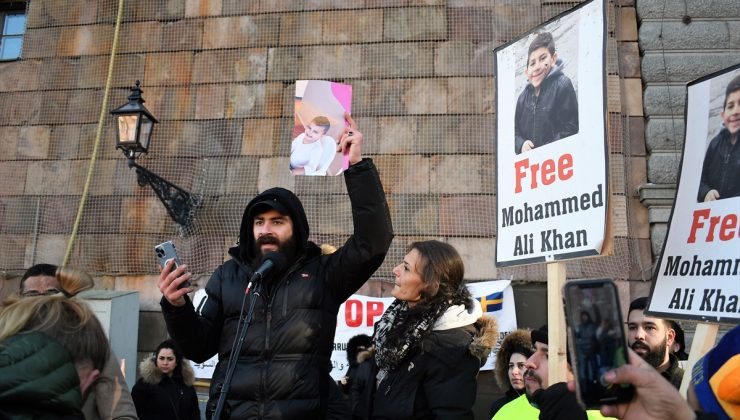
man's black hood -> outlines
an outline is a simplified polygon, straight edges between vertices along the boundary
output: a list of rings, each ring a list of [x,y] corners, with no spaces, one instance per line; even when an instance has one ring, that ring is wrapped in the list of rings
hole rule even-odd
[[[302,254],[307,245],[309,234],[309,227],[305,212],[302,204],[298,197],[292,192],[283,188],[271,188],[261,193],[252,199],[246,207],[243,216],[240,229],[238,248],[230,250],[233,256],[235,251],[238,250],[238,256],[241,261],[248,264],[256,258],[254,247],[255,239],[253,233],[253,219],[256,214],[251,214],[251,210],[258,204],[267,201],[273,201],[277,203],[276,207],[285,209],[293,224],[293,235],[297,247],[298,255]]]

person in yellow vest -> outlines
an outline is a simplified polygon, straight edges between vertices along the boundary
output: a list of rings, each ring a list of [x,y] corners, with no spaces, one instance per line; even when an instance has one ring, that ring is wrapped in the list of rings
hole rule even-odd
[[[549,385],[548,374],[548,341],[547,324],[539,329],[531,331],[531,340],[534,352],[525,365],[527,370],[524,375],[526,393],[505,405],[494,415],[493,420],[510,419],[524,420],[529,419],[552,420],[587,420],[605,419],[598,410],[584,410],[577,401],[575,395],[569,391],[565,382]],[[569,364],[568,369],[569,381],[574,378]]]

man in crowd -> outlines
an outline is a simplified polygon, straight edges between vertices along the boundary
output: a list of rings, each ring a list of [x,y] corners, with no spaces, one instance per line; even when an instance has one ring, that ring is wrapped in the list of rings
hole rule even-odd
[[[62,292],[60,284],[56,277],[57,266],[49,264],[37,264],[29,268],[24,274],[21,279],[20,286],[20,295],[25,297],[29,296],[50,295],[56,294]]]
[[[220,360],[213,373],[208,412],[214,411],[225,376],[227,364],[235,339],[247,283],[269,252],[278,252],[288,261],[282,268],[278,263],[264,278],[261,291],[254,302],[253,318],[240,349],[227,402],[231,418],[303,419],[329,416],[330,394],[338,390],[330,375],[330,359],[339,306],[368,280],[383,261],[393,237],[388,207],[377,170],[370,159],[363,159],[361,154],[362,136],[351,117],[345,116],[351,125],[340,137],[339,152],[349,148],[350,166],[344,175],[353,215],[354,233],[342,247],[332,254],[322,255],[318,246],[309,240],[309,227],[302,203],[291,191],[274,187],[256,196],[246,207],[241,225],[238,245],[230,249],[231,258],[214,272],[206,287],[207,296],[196,312],[187,294],[191,288],[177,288],[191,277],[184,264],[174,270],[170,260],[160,274],[158,285],[163,294],[162,309],[169,333],[182,348],[187,357],[197,362],[206,360],[217,353]]]
[[[672,326],[671,321],[659,318],[648,316],[644,314],[648,301],[647,297],[641,297],[631,302],[629,307],[627,325],[627,337],[628,345],[641,357],[677,388],[679,389],[684,372],[679,366],[677,357],[671,352],[671,348],[674,343],[676,333]]]

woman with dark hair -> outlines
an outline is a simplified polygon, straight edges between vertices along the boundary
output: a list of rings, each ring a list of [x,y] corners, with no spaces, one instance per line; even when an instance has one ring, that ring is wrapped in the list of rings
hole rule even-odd
[[[140,420],[156,419],[167,420],[184,420],[188,419],[195,420],[200,419],[200,412],[194,386],[194,371],[177,346],[172,340],[166,340],[157,347],[155,356],[144,360],[139,364],[141,377],[133,387],[132,395]]]
[[[496,381],[501,389],[505,391],[505,395],[494,402],[491,406],[489,412],[489,418],[492,418],[503,406],[517,398],[525,392],[524,387],[524,373],[526,369],[525,365],[527,360],[533,353],[529,330],[519,329],[507,334],[501,344],[497,355],[495,369],[495,375]]]
[[[472,407],[476,396],[476,376],[498,337],[495,320],[484,317],[479,302],[473,299],[463,281],[464,267],[461,257],[451,245],[437,241],[412,242],[402,263],[394,268],[395,284],[391,294],[396,298],[376,324],[373,340],[375,352],[369,363],[362,365],[366,383],[359,408],[353,411],[354,418],[371,419],[423,419],[440,418],[473,419]]]

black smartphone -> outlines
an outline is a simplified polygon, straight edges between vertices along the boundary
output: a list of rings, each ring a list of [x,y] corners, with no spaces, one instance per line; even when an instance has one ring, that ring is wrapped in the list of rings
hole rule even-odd
[[[632,401],[634,389],[630,384],[609,384],[603,380],[603,375],[608,371],[628,363],[627,343],[623,325],[617,289],[613,281],[606,279],[573,281],[566,283],[563,290],[568,335],[570,360],[575,378],[577,395],[580,403],[587,408],[597,408],[604,404],[613,404]]]
[[[178,267],[181,263],[175,246],[172,241],[167,241],[155,246],[154,248],[160,267],[164,268],[166,264],[170,259],[174,260],[173,270]],[[185,281],[177,288],[190,287],[190,283],[187,281]]]

